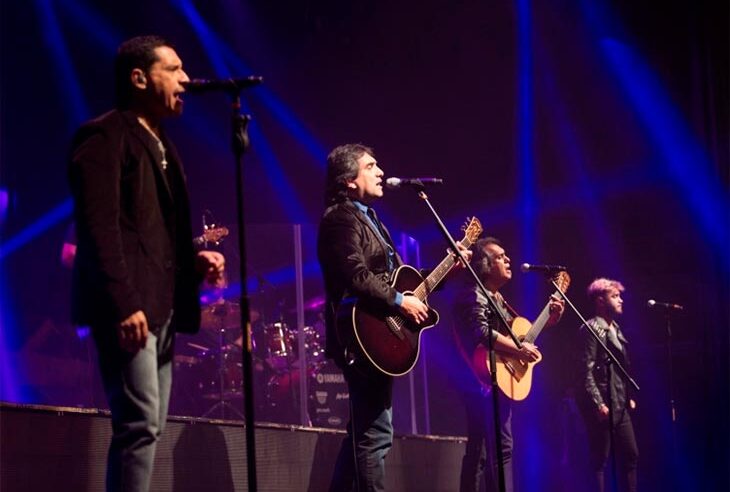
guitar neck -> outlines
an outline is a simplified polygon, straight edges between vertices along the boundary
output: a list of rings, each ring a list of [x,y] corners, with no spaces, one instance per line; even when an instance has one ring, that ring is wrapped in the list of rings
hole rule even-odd
[[[457,259],[453,254],[448,254],[431,272],[418,287],[414,290],[414,294],[422,301],[431,293],[446,276],[456,264]],[[467,237],[460,242],[465,248],[469,248],[471,244]]]
[[[550,305],[549,302],[547,303],[539,315],[533,323],[532,326],[523,340],[529,343],[534,343],[549,319],[550,315],[549,308]],[[555,294],[559,294],[557,290]]]

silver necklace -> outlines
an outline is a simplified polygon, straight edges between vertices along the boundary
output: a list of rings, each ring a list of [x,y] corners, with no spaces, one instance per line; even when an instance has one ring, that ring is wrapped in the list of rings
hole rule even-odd
[[[161,155],[161,159],[160,164],[163,170],[166,171],[168,164],[166,157],[166,149],[160,138],[155,134],[143,119],[137,118],[140,123],[149,133],[156,141]]]

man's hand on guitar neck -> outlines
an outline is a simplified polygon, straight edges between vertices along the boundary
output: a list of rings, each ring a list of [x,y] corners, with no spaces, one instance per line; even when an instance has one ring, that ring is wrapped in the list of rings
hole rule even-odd
[[[420,323],[424,321],[428,318],[428,306],[415,296],[413,295],[404,295],[401,305],[399,307],[401,313],[411,320],[417,323]]]
[[[457,241],[456,244],[459,251],[464,258],[467,262],[471,262],[471,259],[473,255],[473,251],[472,251],[461,244],[461,241]],[[466,268],[462,262],[457,259],[456,263],[455,268]],[[456,256],[450,251],[446,251],[451,255]]]
[[[555,295],[551,295],[549,303],[549,308],[550,316],[545,326],[552,326],[558,323],[561,318],[564,311],[565,302],[561,299],[560,299]]]

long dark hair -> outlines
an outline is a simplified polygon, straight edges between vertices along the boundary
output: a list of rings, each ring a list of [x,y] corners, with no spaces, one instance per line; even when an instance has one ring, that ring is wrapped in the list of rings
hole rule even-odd
[[[346,144],[337,147],[331,151],[327,158],[327,167],[325,189],[325,207],[329,206],[347,199],[347,182],[357,178],[359,171],[359,165],[357,161],[360,158],[366,153],[374,157],[374,152],[372,148],[361,144]]]

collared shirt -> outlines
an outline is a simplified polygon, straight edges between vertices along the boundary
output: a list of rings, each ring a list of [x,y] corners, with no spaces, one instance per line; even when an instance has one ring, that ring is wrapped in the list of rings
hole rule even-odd
[[[387,253],[388,270],[393,271],[395,264],[395,251],[387,239],[381,231],[381,227],[368,212],[371,208],[359,201],[353,199],[353,203],[363,214],[386,245]],[[397,291],[395,301],[396,305],[400,306],[402,304],[403,294]]]

